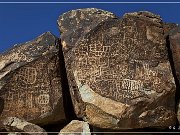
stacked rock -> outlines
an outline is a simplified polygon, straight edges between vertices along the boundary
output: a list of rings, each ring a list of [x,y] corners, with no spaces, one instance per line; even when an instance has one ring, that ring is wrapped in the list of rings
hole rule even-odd
[[[11,134],[16,134],[38,132],[41,134],[48,134],[43,128],[55,124],[66,124],[67,126],[58,131],[59,135],[67,133],[78,134],[90,134],[90,127],[100,129],[105,131],[109,130],[114,131],[131,130],[151,128],[161,131],[178,124],[177,117],[180,122],[180,111],[178,111],[179,101],[179,84],[180,76],[179,65],[180,36],[179,28],[176,24],[164,23],[160,16],[146,11],[127,13],[121,18],[119,18],[111,12],[93,8],[73,10],[65,13],[58,18],[58,26],[61,33],[60,39],[49,32],[43,34],[31,41],[22,44],[16,45],[11,49],[0,55],[0,128],[5,130]],[[66,114],[72,114],[76,114],[73,118]],[[66,78],[69,84],[64,84]],[[73,108],[67,103],[73,103]],[[67,94],[70,93],[70,98]]]

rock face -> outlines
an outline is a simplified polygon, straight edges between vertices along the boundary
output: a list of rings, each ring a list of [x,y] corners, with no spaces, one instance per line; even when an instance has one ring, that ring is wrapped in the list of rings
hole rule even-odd
[[[13,135],[13,132],[22,132],[24,133],[22,134],[26,133],[28,135],[47,135],[46,131],[40,127],[34,124],[28,122],[24,120],[19,119],[15,117],[6,117],[8,118],[4,119],[3,124],[6,129],[8,132],[12,132],[12,133],[8,135]],[[16,135],[21,134],[19,133]]]
[[[177,29],[172,30],[169,34],[170,47],[172,54],[174,65],[176,73],[177,78],[179,82],[177,85],[179,85],[180,83],[180,27],[175,28]],[[180,123],[180,104],[178,100],[179,105],[177,105],[178,110],[177,115],[178,120]],[[179,94],[180,92],[178,88],[177,90],[177,95],[178,93],[177,97],[179,101],[180,96]]]
[[[175,84],[168,57],[164,35],[163,23],[160,17],[149,12],[136,12],[134,13],[129,13],[124,15],[122,19],[109,19],[106,21],[101,23],[77,40],[76,45],[72,44],[73,48],[67,52],[64,50],[66,66],[69,73],[68,76],[71,94],[75,110],[77,115],[87,121],[94,126],[102,128],[121,129],[127,129],[151,127],[156,127],[165,128],[171,125],[174,125],[176,120],[175,109]],[[64,40],[61,41],[64,49],[68,43]],[[64,26],[61,22],[61,27],[64,28]]]
[[[176,70],[176,74],[179,81],[180,81],[180,27],[177,28],[170,32],[169,37],[170,43],[170,47],[172,52],[174,64]]]
[[[59,64],[59,52],[58,39],[51,34],[52,33],[47,32],[37,38],[33,40],[20,45],[16,46],[6,53],[0,55],[0,84],[1,88],[0,91],[1,95],[0,96],[4,103],[2,108],[1,119],[8,117],[15,117],[22,118],[33,123],[44,124],[65,120],[65,116],[63,106],[62,92],[61,83],[60,69]]]
[[[63,47],[63,51],[66,52],[70,50],[75,44],[79,38],[95,27],[101,22],[107,20],[111,18],[116,18],[116,17],[113,13],[105,11],[100,9],[92,8],[86,8],[84,9],[71,10],[71,11],[65,13],[59,17],[58,22],[59,29],[61,33],[61,39]]]
[[[69,124],[62,129],[58,135],[68,135],[66,134],[71,135],[85,135],[83,134],[87,135],[91,135],[88,123],[86,122],[76,120],[72,120]]]
[[[82,114],[80,114],[85,112],[81,109],[84,107],[80,106],[83,104],[80,104],[79,103],[81,99],[78,90],[72,70],[71,65],[72,61],[74,60],[71,49],[75,46],[77,41],[84,35],[92,29],[94,28],[100,23],[107,20],[111,19],[115,19],[116,17],[115,15],[109,12],[103,10],[92,8],[85,8],[87,9],[83,9],[73,10],[63,14],[63,15],[59,17],[58,22],[59,27],[61,34],[61,38],[62,48],[64,56],[66,66],[66,70],[68,78],[69,86],[71,91],[71,95],[73,96],[72,93],[75,92],[77,96],[76,98],[72,98],[73,103],[75,108],[74,108],[76,113],[78,116],[82,116]]]

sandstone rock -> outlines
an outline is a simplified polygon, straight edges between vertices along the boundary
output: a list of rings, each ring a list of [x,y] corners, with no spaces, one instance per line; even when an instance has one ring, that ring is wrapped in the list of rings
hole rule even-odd
[[[17,117],[9,117],[5,119],[4,118],[3,124],[7,131],[12,132],[9,134],[13,135],[12,134],[20,135],[21,132],[25,133],[29,135],[47,135],[46,131],[40,127],[34,124],[28,122],[24,120],[16,118]],[[20,133],[14,133],[16,132],[20,132]]]
[[[60,69],[59,65],[60,61],[59,56],[59,52],[58,39],[49,32],[43,34],[37,38],[31,41],[16,46],[7,52],[0,55],[0,87],[0,96],[4,101],[4,107],[2,108],[1,119],[8,117],[15,117],[22,118],[26,120],[34,123],[43,125],[65,120],[65,116],[63,106],[62,92],[61,83]]]
[[[83,134],[87,135],[91,135],[88,123],[86,122],[81,121],[77,120],[72,120],[69,124],[62,129],[58,135],[68,135],[66,134],[71,135],[85,135]]]
[[[77,85],[73,85],[75,84],[75,79],[74,79],[70,64],[71,64],[71,61],[75,58],[71,58],[71,52],[70,50],[74,47],[76,42],[88,32],[95,27],[101,22],[111,19],[116,18],[116,16],[115,15],[111,13],[100,9],[90,8],[87,8],[83,9],[73,10],[63,14],[63,15],[59,17],[58,22],[59,27],[61,34],[61,40],[63,53],[65,58],[66,70],[68,78],[69,86],[72,91],[73,88],[73,92],[75,92],[77,96],[76,98],[72,98],[73,104],[76,104],[75,109],[76,113],[78,116],[82,115],[83,112],[81,104],[78,104],[81,106],[77,107],[77,105],[78,105],[76,100],[81,100],[79,93],[77,90]],[[83,51],[86,52],[86,50]]]
[[[166,41],[164,35],[163,23],[160,17],[149,12],[137,12],[133,13],[129,13],[124,15],[122,19],[113,19],[101,23],[77,41],[72,50],[65,54],[65,59],[66,65],[70,71],[68,76],[71,94],[73,101],[75,110],[77,115],[87,121],[92,125],[96,127],[114,129],[129,129],[150,127],[157,128],[165,128],[169,126],[174,125],[176,121],[175,109],[175,84],[168,58],[167,50],[165,45]]]

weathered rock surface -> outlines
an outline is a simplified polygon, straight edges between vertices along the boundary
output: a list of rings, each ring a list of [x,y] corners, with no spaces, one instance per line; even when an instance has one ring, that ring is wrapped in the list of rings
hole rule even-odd
[[[68,76],[68,80],[70,89],[74,91],[78,97],[74,98],[72,98],[73,104],[76,104],[76,106],[74,106],[75,111],[78,116],[83,115],[80,113],[83,113],[81,104],[78,104],[81,106],[77,107],[79,100],[81,100],[78,90],[77,85],[75,85],[75,78],[74,78],[71,66],[71,62],[74,59],[72,55],[71,56],[72,51],[70,51],[75,45],[76,42],[88,32],[92,29],[94,28],[100,23],[107,20],[111,19],[115,19],[116,17],[115,15],[109,12],[103,10],[92,8],[87,8],[83,9],[73,10],[63,14],[63,15],[59,17],[58,22],[59,27],[61,34],[61,38],[62,48],[65,60],[67,76]],[[84,50],[85,52],[87,51],[85,50]]]
[[[34,124],[28,122],[24,120],[14,117],[6,117],[8,118],[4,119],[3,124],[5,128],[8,132],[12,132],[8,135],[16,134],[19,135],[21,133],[31,135],[47,135],[46,131],[40,127]],[[19,133],[14,133],[16,132],[21,132]]]
[[[170,32],[178,27],[178,24],[172,23],[168,23],[164,22],[163,25],[164,32],[166,37],[164,38],[167,38],[167,35],[168,37]]]
[[[49,32],[43,34],[37,38],[31,41],[16,46],[7,52],[0,55],[0,87],[0,96],[4,103],[2,109],[1,107],[2,112],[0,116],[2,119],[8,117],[16,117],[25,119],[25,120],[40,124],[48,124],[56,122],[65,120],[65,116],[63,106],[62,92],[61,83],[60,69],[59,64],[60,63],[59,56],[59,43],[58,39]]]
[[[170,48],[172,53],[173,61],[174,66],[177,78],[179,82],[177,85],[179,85],[180,84],[180,27],[175,28],[177,29],[172,30],[169,34]],[[179,92],[180,93],[179,89],[177,89],[177,95],[178,93],[177,97],[179,101],[178,101],[179,104],[177,105],[178,110],[177,115],[178,120],[180,123],[180,105],[179,100],[180,101],[179,97],[180,98]],[[179,88],[180,86],[178,87]]]
[[[172,52],[174,64],[176,70],[176,74],[178,78],[179,82],[180,80],[180,27],[177,28],[170,32],[169,37],[170,43],[170,47]]]
[[[64,52],[65,52],[72,48],[75,44],[79,38],[88,32],[99,24],[99,23],[109,19],[116,18],[117,18],[113,13],[99,9],[93,8],[84,8],[86,9],[82,9],[72,10],[70,11],[65,13],[59,17],[58,22],[59,29],[61,33],[61,39],[63,47]]]
[[[72,120],[69,124],[62,129],[58,135],[68,135],[66,134],[71,135],[85,135],[83,134],[87,135],[91,135],[88,123],[83,121],[76,120]]]
[[[102,128],[119,129],[128,129],[150,127],[156,127],[165,128],[175,124],[176,120],[175,109],[175,84],[168,58],[168,55],[166,47],[166,40],[164,34],[163,24],[160,16],[147,12],[136,12],[134,13],[129,13],[124,15],[122,19],[113,19],[101,23],[77,41],[72,50],[67,53],[65,52],[65,60],[67,69],[69,73],[68,76],[71,94],[75,110],[77,115],[87,121],[94,126]],[[62,40],[63,48],[66,46]]]

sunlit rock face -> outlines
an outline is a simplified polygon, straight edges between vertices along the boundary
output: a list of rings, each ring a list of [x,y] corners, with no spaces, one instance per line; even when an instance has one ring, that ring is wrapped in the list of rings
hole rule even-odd
[[[99,24],[99,23],[109,19],[115,19],[117,18],[113,13],[99,9],[93,8],[85,8],[83,9],[72,10],[70,11],[65,13],[60,16],[59,17],[57,22],[58,22],[59,29],[61,33],[61,40],[63,48],[63,51],[66,52],[74,47],[75,44],[79,39],[81,37],[84,35]]]
[[[61,37],[60,37],[62,45],[62,49],[63,51],[66,69],[70,90],[72,97],[73,97],[74,94],[73,94],[75,91],[77,97],[72,99],[72,101],[74,105],[74,109],[78,117],[80,117],[82,116],[84,112],[82,104],[78,104],[81,99],[80,94],[79,96],[78,88],[76,84],[74,76],[72,71],[71,64],[74,59],[73,55],[72,54],[72,50],[75,46],[77,41],[79,40],[87,33],[92,29],[94,28],[100,23],[110,19],[115,19],[117,18],[113,13],[99,9],[91,8],[86,8],[84,9],[79,9],[70,11],[65,13],[59,17],[58,22],[59,29],[61,33]]]
[[[52,123],[65,120],[65,116],[64,112],[62,94],[61,79],[60,72],[61,70],[59,66],[60,61],[59,56],[59,42],[57,38],[49,32],[48,32],[41,35],[35,39],[31,41],[16,46],[5,53],[1,54],[0,57],[1,66],[0,69],[0,90],[1,96],[0,96],[4,103],[1,109],[2,113],[0,114],[1,119],[7,117],[15,117],[22,118],[28,121],[32,121],[34,123],[43,124]]]
[[[76,134],[80,135],[81,133],[81,135],[85,134],[87,135],[91,135],[89,126],[87,122],[77,120],[73,120],[61,130],[58,135],[68,135],[66,134],[74,135],[78,135]]]
[[[99,23],[85,34],[80,36],[75,43],[69,42],[70,37],[61,40],[63,48],[71,95],[75,110],[77,116],[82,118],[90,123],[91,125],[102,128],[119,129],[129,129],[150,127],[165,128],[172,125],[176,122],[175,105],[175,84],[167,52],[165,35],[163,24],[160,16],[147,12],[136,12],[125,14],[122,19],[116,19],[110,18]],[[65,30],[66,25],[62,23],[59,23],[60,30],[65,33],[69,30]],[[72,25],[77,28],[77,24],[72,21]],[[77,29],[72,29],[75,34]],[[78,24],[81,24],[80,20]]]
[[[9,135],[21,135],[22,132],[22,134],[31,135],[35,135],[33,134],[40,135],[47,135],[46,131],[42,128],[34,124],[28,122],[22,119],[21,119],[14,117],[7,117],[7,118],[3,120],[3,125],[5,129],[9,132]]]

